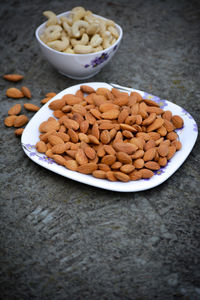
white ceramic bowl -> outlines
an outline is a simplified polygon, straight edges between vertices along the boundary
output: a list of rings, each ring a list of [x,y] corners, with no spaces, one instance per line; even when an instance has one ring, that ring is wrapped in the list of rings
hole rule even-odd
[[[38,42],[43,54],[50,64],[51,64],[62,74],[73,79],[77,79],[77,80],[90,78],[96,74],[109,62],[116,52],[120,44],[123,34],[122,28],[116,23],[116,27],[119,33],[119,37],[117,41],[113,45],[106,49],[95,53],[85,54],[70,54],[57,51],[51,48],[44,43],[40,38],[40,37],[44,30],[46,22],[42,23],[36,30],[35,34]],[[58,15],[57,17],[66,16],[71,12],[69,11],[63,13]],[[103,17],[93,14],[104,19]]]

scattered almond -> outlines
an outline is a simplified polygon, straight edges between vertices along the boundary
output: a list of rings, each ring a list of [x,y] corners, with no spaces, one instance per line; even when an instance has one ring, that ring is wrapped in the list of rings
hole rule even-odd
[[[13,88],[8,88],[6,92],[7,97],[12,98],[17,98],[15,99],[19,98],[23,98],[24,96],[24,94],[19,89],[12,87]]]
[[[21,89],[22,92],[25,97],[30,99],[31,98],[31,94],[30,89],[25,86],[22,86]]]
[[[23,79],[25,77],[23,75],[17,74],[7,74],[3,75],[3,78],[9,81],[16,82],[17,82]]]

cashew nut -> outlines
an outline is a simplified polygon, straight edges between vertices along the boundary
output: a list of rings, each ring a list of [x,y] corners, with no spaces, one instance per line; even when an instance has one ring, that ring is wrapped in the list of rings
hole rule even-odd
[[[77,20],[79,21],[74,22],[72,26],[72,32],[73,36],[78,38],[79,36],[80,38],[80,28],[83,27],[87,29],[88,25],[89,25],[88,22],[81,20]]]
[[[73,49],[69,47],[67,49],[62,52],[66,53],[73,54],[75,53]]]
[[[103,47],[101,46],[96,47],[94,48],[94,52],[98,52],[103,50]]]
[[[93,23],[91,23],[88,27],[86,31],[88,35],[94,35],[94,34],[99,32],[100,28],[100,27],[99,23],[95,22]]]
[[[62,27],[58,25],[51,25],[46,28],[42,37],[46,42],[48,42],[59,39],[61,36]]]
[[[104,49],[105,49],[111,46],[112,35],[111,34],[109,31],[106,31],[104,35],[104,37],[102,45]]]
[[[75,53],[80,54],[85,54],[92,53],[94,49],[93,48],[91,45],[75,45],[74,50]]]
[[[70,27],[69,24],[65,21],[64,20],[62,24],[64,29],[67,33],[70,38],[72,35],[71,25]]]
[[[43,15],[48,18],[48,20],[46,24],[47,27],[51,25],[55,25],[59,23],[57,17],[55,13],[51,11],[45,11],[44,10]]]
[[[70,41],[73,47],[74,46],[79,44],[80,45],[86,45],[88,43],[89,39],[88,35],[85,33],[83,33],[82,38],[79,40],[75,39],[71,39]]]
[[[73,22],[74,22],[81,19],[85,16],[86,12],[84,8],[82,7],[77,7],[73,8],[71,12],[72,12],[72,16]]]
[[[101,44],[103,40],[101,36],[99,34],[95,34],[95,36],[94,34],[90,41],[90,43],[92,47],[96,47],[100,45]]]
[[[61,39],[62,40],[58,40],[52,41],[47,43],[47,45],[55,50],[60,51],[64,51],[69,45],[69,40],[68,38],[63,36]]]
[[[114,26],[108,26],[108,31],[110,31],[113,36],[117,39],[119,36],[119,34],[117,30]]]

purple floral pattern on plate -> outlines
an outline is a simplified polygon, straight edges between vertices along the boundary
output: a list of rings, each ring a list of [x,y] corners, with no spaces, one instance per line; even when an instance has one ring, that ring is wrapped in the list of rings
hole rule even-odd
[[[29,155],[30,157],[37,156],[39,159],[40,160],[44,162],[47,162],[48,164],[52,164],[56,162],[52,159],[42,154],[37,152],[35,145],[27,144],[22,144],[23,148],[29,152]]]

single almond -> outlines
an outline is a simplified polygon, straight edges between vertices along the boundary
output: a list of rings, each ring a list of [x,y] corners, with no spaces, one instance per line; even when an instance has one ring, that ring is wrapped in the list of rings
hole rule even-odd
[[[81,91],[88,94],[93,93],[95,92],[94,88],[91,87],[87,85],[81,85],[80,88]]]
[[[156,148],[154,147],[155,148],[151,148],[147,150],[144,154],[143,159],[145,162],[148,161],[149,161],[153,160],[156,154]]]
[[[119,181],[126,182],[130,181],[130,177],[126,174],[122,172],[116,171],[115,170],[114,175]]]
[[[95,171],[97,168],[97,164],[95,163],[87,163],[83,165],[77,167],[77,171],[84,174],[92,174],[94,170]]]
[[[14,120],[14,127],[19,127],[23,126],[27,123],[28,123],[29,120],[27,116],[25,115],[20,115],[15,117],[17,118]]]
[[[63,99],[57,99],[59,100],[55,100],[51,102],[50,101],[49,107],[51,110],[55,110],[62,109],[63,106],[64,108],[65,102]]]
[[[58,143],[60,144],[55,144],[51,149],[54,154],[60,154],[64,153],[67,149],[67,144],[63,143]]]
[[[93,171],[92,175],[97,178],[101,179],[105,179],[106,177],[106,172],[102,170],[96,170],[94,171]]]
[[[115,142],[114,144],[113,142],[113,146],[115,150],[119,152],[120,151],[124,152],[128,154],[132,154],[139,148],[135,145],[130,143],[119,142]]]
[[[117,119],[119,114],[119,110],[115,109],[111,109],[113,110],[109,110],[101,114],[101,117],[104,119],[112,120]]]
[[[173,115],[175,116],[172,116],[171,120],[173,124],[176,129],[179,129],[183,127],[184,123],[183,119],[178,115]]]
[[[24,108],[29,111],[35,112],[39,110],[41,108],[31,103],[24,103]]]
[[[12,98],[23,98],[24,96],[24,95],[19,89],[12,87],[13,88],[8,88],[6,92],[7,97]]]
[[[18,115],[21,111],[21,104],[15,104],[15,105],[11,107],[8,111],[8,115]]]
[[[153,170],[159,170],[160,168],[160,167],[159,163],[158,163],[154,161],[147,161],[149,162],[145,162],[144,166],[148,169]]]
[[[17,117],[16,115],[11,115],[9,116],[4,119],[4,123],[7,127],[11,127],[14,126],[14,122]]]
[[[16,136],[21,136],[24,130],[24,128],[19,128],[14,131],[14,132]]]
[[[47,151],[47,147],[46,143],[45,143],[42,141],[38,141],[36,144],[36,150],[41,153],[45,153]]]
[[[16,82],[21,80],[25,77],[23,75],[17,74],[6,74],[2,76],[4,77],[3,78],[9,81]]]
[[[70,170],[75,171],[77,170],[78,166],[78,164],[76,160],[70,159],[68,160],[66,160],[64,164],[65,167]]]
[[[159,128],[163,125],[164,121],[162,118],[158,118],[154,120],[153,123],[150,124],[147,128],[147,133],[158,129]]]
[[[31,92],[29,88],[25,86],[22,86],[21,89],[22,92],[25,97],[30,99],[32,95],[31,96]]]

